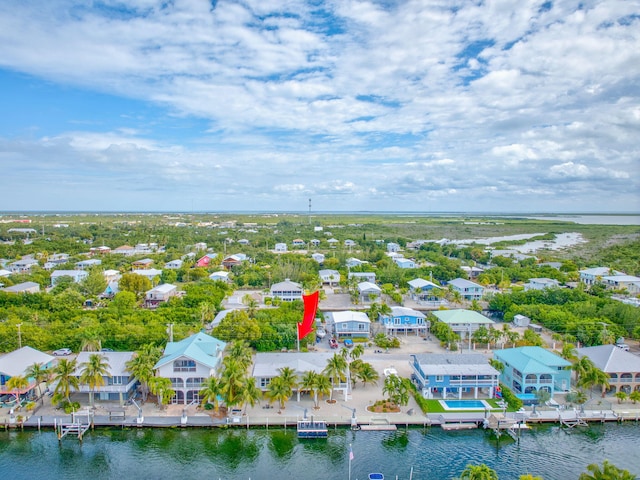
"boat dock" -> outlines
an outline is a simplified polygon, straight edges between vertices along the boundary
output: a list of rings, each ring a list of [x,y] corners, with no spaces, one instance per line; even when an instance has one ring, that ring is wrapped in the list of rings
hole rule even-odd
[[[328,428],[326,422],[322,420],[308,420],[304,419],[297,422],[297,434],[298,438],[305,438],[309,439],[322,438],[328,438]]]

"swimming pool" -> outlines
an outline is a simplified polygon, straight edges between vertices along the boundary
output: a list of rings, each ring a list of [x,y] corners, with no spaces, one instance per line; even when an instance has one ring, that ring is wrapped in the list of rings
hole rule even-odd
[[[489,409],[493,408],[485,401],[483,400],[439,400],[440,404],[442,405],[445,410],[480,410]]]

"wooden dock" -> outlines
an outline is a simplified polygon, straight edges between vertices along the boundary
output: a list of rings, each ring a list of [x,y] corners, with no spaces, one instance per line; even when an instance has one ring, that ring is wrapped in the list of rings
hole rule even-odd
[[[465,422],[461,422],[457,423],[443,423],[439,426],[446,431],[457,430],[466,430],[479,428],[478,427],[477,423]]]
[[[371,424],[369,425],[360,425],[360,430],[365,431],[396,431],[398,427],[394,424]]]

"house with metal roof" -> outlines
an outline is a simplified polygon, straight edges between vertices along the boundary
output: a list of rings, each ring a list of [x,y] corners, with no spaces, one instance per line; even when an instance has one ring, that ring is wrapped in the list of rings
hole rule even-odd
[[[473,398],[486,397],[493,398],[499,384],[498,379],[500,372],[490,365],[484,355],[478,354],[456,354],[416,354],[410,356],[410,365],[413,371],[412,378],[425,398],[455,398],[462,399],[464,394],[470,394]]]
[[[430,322],[426,319],[426,315],[421,312],[410,308],[399,306],[391,306],[391,314],[385,315],[380,314],[379,319],[380,323],[384,326],[385,330],[388,335],[396,335],[401,332],[405,334],[415,332],[416,335],[422,334],[426,334],[430,326]]]
[[[87,269],[90,268],[101,265],[102,264],[102,260],[98,259],[88,259],[86,260],[80,261],[75,264],[75,267],[81,270]]]
[[[549,288],[559,288],[559,281],[554,279],[546,278],[530,278],[528,283],[524,284],[524,291],[533,290],[541,290]]]
[[[462,298],[466,300],[479,300],[483,297],[484,287],[471,281],[465,279],[459,278],[455,278],[447,283],[454,289],[452,290],[459,292]]]
[[[74,283],[79,283],[90,275],[86,270],[57,270],[52,272],[50,280],[51,280],[51,285],[54,286],[59,283],[62,278],[67,277],[71,278]]]
[[[585,269],[579,271],[579,281],[587,285],[593,285],[601,282],[602,278],[606,276],[625,275],[621,272],[617,271],[611,269],[607,267],[595,267],[591,268]]]
[[[428,305],[441,304],[447,304],[446,300],[439,297],[436,292],[442,291],[442,287],[430,281],[421,278],[417,278],[407,282],[409,286],[409,294],[411,299],[419,303],[423,303]]]
[[[301,285],[295,282],[293,282],[289,279],[284,279],[286,281],[277,283],[271,286],[270,293],[273,298],[278,298],[283,301],[288,302],[296,300],[302,300],[303,293],[304,293]]]
[[[24,346],[0,357],[0,394],[8,394],[9,392],[6,386],[7,381],[12,377],[19,376],[24,376],[28,368],[34,364],[39,363],[45,368],[49,368],[55,363],[55,357],[28,346]],[[19,395],[27,395],[37,386],[34,379],[28,377],[29,385],[16,393]]]
[[[40,285],[35,282],[25,282],[17,284],[11,286],[0,289],[2,291],[12,293],[38,293],[40,290]]]
[[[80,352],[77,357],[77,368],[73,375],[80,378],[84,369],[83,364],[88,362],[91,355],[97,354],[103,357],[103,361],[107,364],[107,374],[103,376],[104,385],[97,388],[92,392],[90,387],[86,384],[80,383],[77,392],[83,394],[87,394],[94,393],[95,400],[104,401],[119,401],[121,406],[134,394],[137,383],[137,379],[128,371],[126,364],[134,357],[134,352]]]
[[[170,299],[178,294],[177,286],[172,284],[162,284],[157,286],[146,292],[145,299],[145,306],[150,307],[156,306],[161,303],[169,301]]]
[[[366,281],[360,283],[357,285],[359,297],[362,303],[370,303],[380,296],[382,291],[376,284],[371,282]]]
[[[154,367],[157,376],[168,378],[172,381],[172,389],[176,392],[171,403],[186,404],[200,400],[199,393],[206,378],[216,375],[219,369],[226,343],[204,333],[200,332],[180,341],[167,343],[163,355]]]
[[[370,334],[370,326],[371,322],[366,313],[357,311],[339,311],[337,312],[326,312],[325,316],[329,332],[336,338],[351,338],[353,337],[368,338]]]
[[[564,392],[570,390],[571,370],[571,363],[554,353],[541,347],[535,346],[522,347],[499,350],[494,350],[494,358],[504,364],[504,369],[500,376],[501,382],[517,394],[534,394],[541,390],[547,390],[552,396],[557,392]]]
[[[475,311],[462,309],[455,309],[453,310],[441,310],[429,312],[438,320],[448,325],[455,333],[459,334],[462,339],[467,338],[473,334],[481,325],[489,329],[496,323],[494,321]]]
[[[614,394],[620,391],[630,393],[636,390],[640,390],[640,357],[634,354],[624,350],[615,345],[603,345],[599,346],[587,347],[577,349],[577,353],[579,357],[587,356],[593,362],[596,367],[609,375],[610,392]]]
[[[340,273],[336,270],[330,269],[323,269],[318,272],[322,284],[324,284],[332,286],[340,284],[341,277]]]

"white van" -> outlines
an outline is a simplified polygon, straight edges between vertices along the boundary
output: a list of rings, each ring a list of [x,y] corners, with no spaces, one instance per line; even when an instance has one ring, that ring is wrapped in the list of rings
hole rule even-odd
[[[629,350],[629,346],[627,344],[621,343],[623,344],[616,344],[615,346],[622,349],[623,350],[628,352]]]

